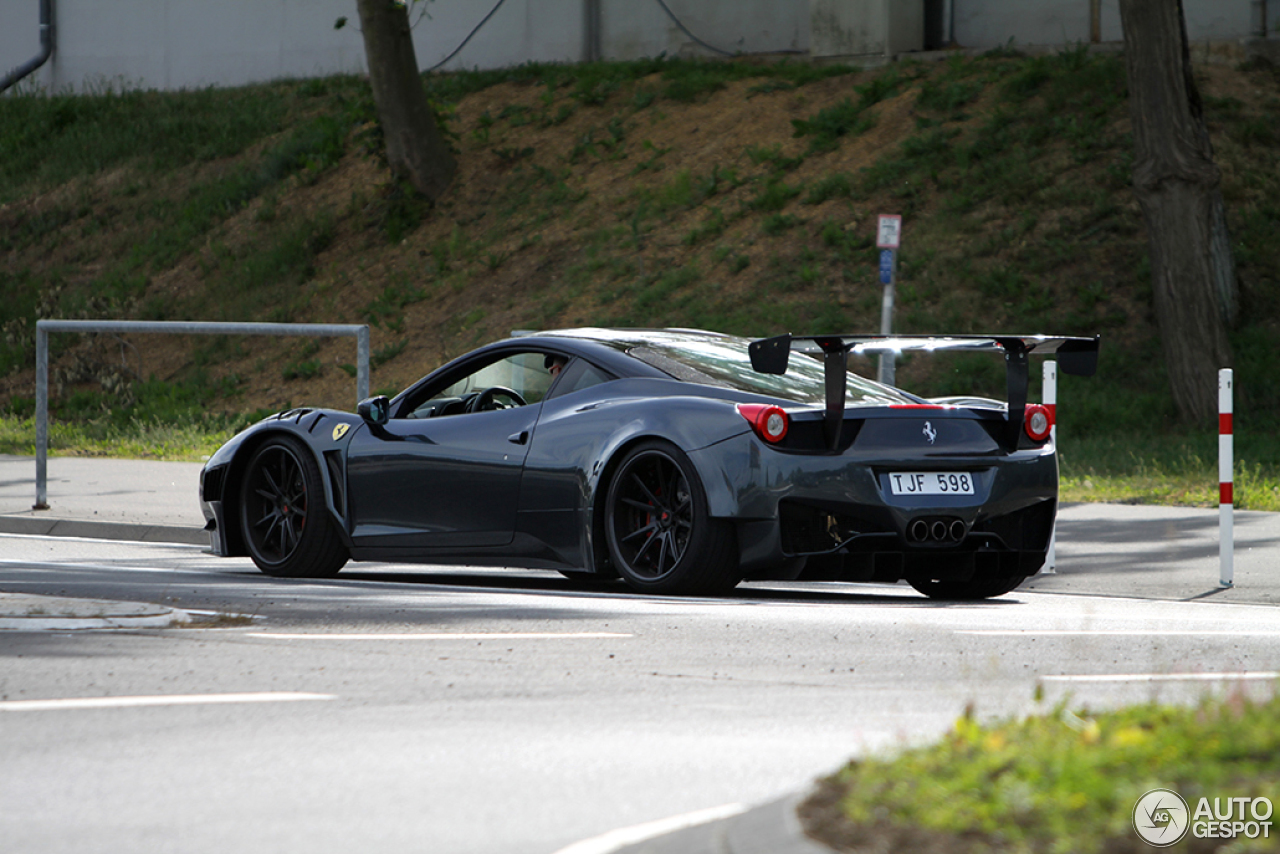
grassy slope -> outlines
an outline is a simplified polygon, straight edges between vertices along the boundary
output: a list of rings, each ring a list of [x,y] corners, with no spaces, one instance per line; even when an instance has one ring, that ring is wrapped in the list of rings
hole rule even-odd
[[[750,63],[640,62],[429,76],[426,83],[456,135],[462,169],[448,199],[431,211],[386,178],[367,86],[353,77],[175,94],[126,92],[78,98],[0,98],[0,324],[0,403],[19,415],[30,412],[32,322],[36,316],[366,322],[374,324],[375,387],[394,390],[445,359],[515,329],[587,324],[700,326],[747,333],[878,329],[880,294],[873,226],[878,212],[904,215],[897,327],[912,332],[1035,331],[1104,335],[1102,374],[1093,380],[1065,379],[1060,396],[1066,497],[1098,495],[1096,479],[1120,498],[1145,494],[1211,501],[1213,432],[1175,426],[1151,318],[1144,226],[1128,186],[1131,152],[1121,60],[1073,51],[1044,58],[1002,54],[930,64],[900,63],[878,71]],[[354,355],[349,341],[135,338],[128,342],[55,340],[60,415],[93,418],[109,403],[115,422],[164,420],[181,411],[234,413],[214,426],[229,427],[245,412],[299,402],[351,406]],[[1280,217],[1275,118],[1280,103],[1280,73],[1216,65],[1198,69],[1224,185],[1240,273],[1245,319],[1235,333],[1241,468],[1254,474],[1255,506],[1279,506],[1280,448],[1267,434],[1280,419],[1280,390],[1267,378],[1280,338]],[[1002,392],[1004,371],[995,359],[911,360],[898,371],[902,384],[925,393]]]

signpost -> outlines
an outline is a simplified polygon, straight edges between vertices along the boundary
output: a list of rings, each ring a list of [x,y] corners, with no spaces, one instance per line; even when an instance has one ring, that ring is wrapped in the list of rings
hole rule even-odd
[[[900,215],[880,215],[878,220],[877,237],[877,246],[880,250],[880,279],[884,287],[882,308],[881,335],[892,335],[892,319],[894,304],[894,289],[897,261],[896,257],[901,238],[902,219]],[[892,353],[880,353],[878,376],[879,382],[891,385],[895,383],[895,363],[896,355]]]

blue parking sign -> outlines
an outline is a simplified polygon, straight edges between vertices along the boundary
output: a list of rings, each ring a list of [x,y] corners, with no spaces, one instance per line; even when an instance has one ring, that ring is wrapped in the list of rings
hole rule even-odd
[[[882,284],[888,284],[892,283],[894,251],[889,249],[883,249],[880,254],[880,280]]]

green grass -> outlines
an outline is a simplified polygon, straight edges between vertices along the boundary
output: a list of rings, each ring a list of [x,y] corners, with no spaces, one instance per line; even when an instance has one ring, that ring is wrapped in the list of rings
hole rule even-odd
[[[109,419],[74,421],[51,420],[49,428],[49,454],[55,456],[83,456],[184,461],[199,461],[206,459],[240,429],[253,421],[249,416],[223,420],[192,420],[185,423],[133,420],[120,425]],[[31,456],[35,454],[35,419],[0,416],[0,454]]]
[[[1190,431],[1178,430],[1126,436],[1099,434],[1078,438],[1062,437],[1059,448],[1061,500],[1216,507],[1219,500],[1216,430]],[[1234,439],[1234,504],[1237,509],[1280,512],[1280,454],[1273,439],[1274,428],[1255,424],[1246,430],[1242,427]]]
[[[45,97],[22,95],[6,98],[0,123],[0,204],[15,198],[19,189],[34,183],[46,186],[100,172],[141,159],[154,169],[161,170],[236,155],[258,140],[283,128],[288,110],[289,94],[271,86],[226,89],[208,89],[178,93],[163,93],[105,88],[90,96],[60,95]]]
[[[207,401],[213,397],[235,396],[236,378],[213,382],[199,369],[188,381],[169,383],[152,379],[135,383],[123,390],[78,390],[52,401],[49,423],[49,454],[180,460],[198,460],[211,453],[239,430],[271,413],[260,411],[251,413],[210,411]],[[0,411],[0,454],[34,455],[35,451],[34,399],[15,396],[6,411]]]
[[[331,242],[333,223],[324,215],[313,221],[278,220],[269,198],[258,216],[266,239],[237,257],[212,247],[213,260],[202,261],[217,292],[207,304],[179,306],[157,298],[137,306],[151,278],[199,248],[215,227],[292,177],[309,184],[338,162],[358,137],[350,132],[369,108],[354,77],[325,81],[179,93],[104,90],[87,96],[14,96],[0,102],[0,202],[53,186],[121,170],[134,177],[112,193],[111,214],[99,214],[84,192],[42,211],[19,216],[15,227],[0,230],[0,251],[16,252],[36,247],[53,248],[76,235],[92,238],[115,226],[134,230],[128,239],[119,239],[94,277],[67,287],[55,278],[41,282],[24,269],[0,274],[0,290],[11,297],[0,304],[0,375],[32,363],[33,317],[127,317],[137,312],[151,320],[184,313],[238,319],[272,307],[278,320],[288,320],[292,310],[280,296],[311,277],[315,255]],[[186,175],[210,161],[240,155],[257,144],[261,153],[240,158],[233,166],[199,173],[177,193],[146,194],[143,186]],[[235,309],[227,309],[226,288],[242,294]],[[314,112],[320,100],[327,110],[287,123],[298,111]]]
[[[1254,703],[1235,693],[1223,699],[1205,699],[1191,708],[1148,704],[1095,714],[1061,705],[1045,713],[983,726],[967,712],[938,743],[889,756],[854,761],[827,782],[829,798],[853,827],[874,828],[882,841],[894,834],[936,833],[933,850],[1025,852],[1052,854],[1150,850],[1138,839],[1130,821],[1137,799],[1155,787],[1178,791],[1194,813],[1200,797],[1276,797],[1275,784],[1280,774],[1280,699]],[[1238,840],[1229,850],[1240,852],[1274,850],[1275,839]],[[1173,851],[1198,850],[1190,833]]]
[[[866,112],[867,104],[846,99],[835,106],[821,110],[809,119],[797,119],[792,121],[796,137],[811,137],[810,153],[829,151],[837,147],[841,138],[865,133],[876,125],[876,117]]]

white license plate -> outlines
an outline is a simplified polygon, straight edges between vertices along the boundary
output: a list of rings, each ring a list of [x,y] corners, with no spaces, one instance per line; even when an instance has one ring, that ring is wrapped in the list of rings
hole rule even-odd
[[[890,490],[893,495],[974,495],[973,475],[966,472],[893,472],[888,475]]]

